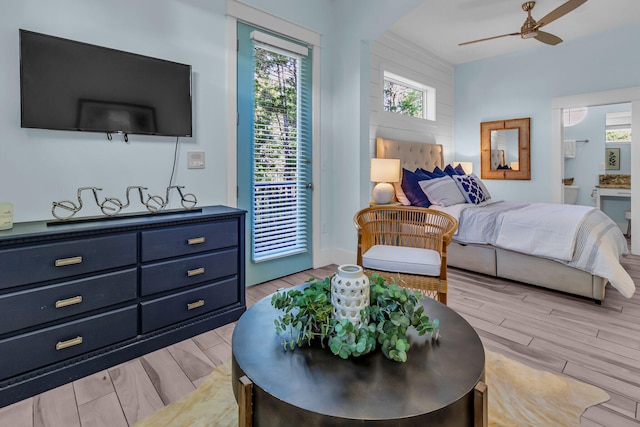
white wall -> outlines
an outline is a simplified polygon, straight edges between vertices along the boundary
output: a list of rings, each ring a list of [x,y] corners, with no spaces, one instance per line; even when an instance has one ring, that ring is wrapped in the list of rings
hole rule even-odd
[[[425,0],[406,0],[390,2],[385,0],[350,0],[334,2],[332,26],[328,44],[333,53],[334,66],[330,71],[333,95],[331,124],[332,146],[326,153],[330,155],[327,165],[327,172],[331,177],[331,210],[330,221],[326,226],[331,228],[335,264],[355,262],[356,240],[357,236],[353,224],[353,215],[369,202],[369,179],[368,175],[370,154],[369,143],[370,78],[369,74],[370,60],[370,44],[377,38],[401,16],[423,2]]]
[[[445,162],[454,162],[453,130],[454,112],[454,97],[453,66],[420,47],[391,32],[387,32],[375,41],[371,47],[370,76],[370,155],[375,158],[375,137],[382,137],[423,142],[435,142],[444,146]],[[432,87],[436,88],[436,117],[435,124],[419,119],[383,111],[383,71],[388,71]]]
[[[594,34],[565,42],[556,46],[547,46],[532,40],[522,40],[523,43],[533,43],[534,47],[525,51],[455,66],[455,136],[456,156],[460,161],[463,154],[479,169],[479,150],[480,146],[479,127],[480,122],[525,117],[531,117],[531,181],[512,181],[484,180],[494,198],[538,202],[552,202],[554,189],[560,182],[552,182],[552,99],[559,97],[640,86],[640,52],[635,43],[640,37],[640,25],[632,25],[607,32]]]

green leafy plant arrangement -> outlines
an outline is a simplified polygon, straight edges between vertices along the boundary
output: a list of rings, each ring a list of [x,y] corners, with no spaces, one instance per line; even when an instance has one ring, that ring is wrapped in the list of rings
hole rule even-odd
[[[327,344],[332,353],[344,359],[360,356],[375,350],[379,344],[384,355],[393,361],[406,362],[410,344],[407,337],[408,328],[414,327],[420,336],[430,332],[435,340],[439,338],[438,319],[430,320],[419,303],[423,297],[421,293],[400,287],[395,283],[388,283],[380,276],[375,274],[370,277],[370,306],[361,311],[361,324],[355,327],[348,319],[337,320],[333,318],[330,294],[330,277],[322,280],[310,279],[307,287],[302,290],[279,291],[272,296],[271,303],[275,308],[284,311],[283,315],[274,320],[276,331],[283,339],[284,350],[290,350],[310,344],[314,340],[319,340],[323,348]]]

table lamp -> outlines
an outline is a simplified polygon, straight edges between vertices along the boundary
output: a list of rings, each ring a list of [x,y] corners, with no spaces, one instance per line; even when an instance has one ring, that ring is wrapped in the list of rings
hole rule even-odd
[[[371,158],[370,176],[370,180],[377,183],[373,189],[372,195],[373,201],[377,204],[388,204],[392,201],[395,194],[394,188],[391,183],[400,181],[400,159],[395,159]]]
[[[460,161],[458,162],[454,162],[453,165],[454,167],[461,166],[465,173],[465,174],[469,175],[473,173],[473,162],[467,161]]]

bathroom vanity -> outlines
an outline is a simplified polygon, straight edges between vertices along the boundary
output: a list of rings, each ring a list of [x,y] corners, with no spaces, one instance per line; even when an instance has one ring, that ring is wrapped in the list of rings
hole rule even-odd
[[[604,188],[599,186],[595,188],[596,192],[596,207],[600,210],[602,205],[601,198],[604,197],[622,197],[631,198],[631,188]]]
[[[602,203],[601,197],[616,197],[631,198],[630,174],[607,174],[599,176],[599,185],[595,188],[596,204],[597,209],[601,209]]]

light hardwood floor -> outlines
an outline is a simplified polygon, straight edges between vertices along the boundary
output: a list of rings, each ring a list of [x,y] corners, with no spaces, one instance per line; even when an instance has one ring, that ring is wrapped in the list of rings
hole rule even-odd
[[[617,427],[640,426],[640,291],[628,300],[608,286],[606,299],[600,307],[588,300],[552,291],[450,268],[449,306],[461,314],[477,331],[486,347],[537,368],[564,374],[605,389],[611,396],[610,401],[588,409],[582,417],[581,427]],[[0,408],[0,427],[102,427],[125,427],[130,425],[194,390],[213,368],[231,357],[231,340],[234,324],[230,324],[4,408]],[[279,289],[301,283],[312,277],[322,278],[335,273],[336,265],[308,271],[247,288],[247,306]],[[621,261],[636,283],[640,283],[640,256],[629,256]]]

